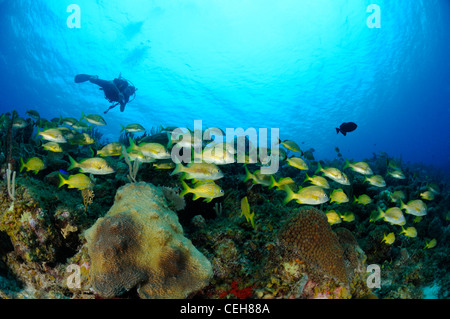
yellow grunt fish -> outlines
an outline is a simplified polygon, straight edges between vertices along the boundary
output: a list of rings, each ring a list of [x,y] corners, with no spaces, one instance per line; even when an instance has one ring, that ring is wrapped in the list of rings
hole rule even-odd
[[[369,165],[365,162],[361,162],[351,163],[346,159],[346,162],[343,168],[344,169],[348,167],[349,167],[354,171],[363,175],[372,175],[373,173],[373,172]]]
[[[63,152],[63,150],[59,143],[53,142],[48,142],[42,145],[42,146],[45,150],[53,152]]]
[[[347,222],[351,222],[355,220],[355,216],[353,212],[348,212],[344,213],[344,214],[340,216],[343,221]]]
[[[48,141],[59,143],[66,143],[67,141],[63,134],[59,129],[55,128],[51,128],[44,131],[40,131],[38,128],[38,133],[36,134],[42,136],[42,138]]]
[[[303,170],[308,170],[308,167],[306,163],[302,158],[296,157],[291,157],[287,159],[287,163],[291,166],[298,169]]]
[[[372,202],[372,200],[368,195],[364,194],[361,194],[357,199],[355,195],[354,198],[354,202],[352,203],[357,203],[359,204],[366,205]]]
[[[84,174],[82,173],[71,175],[66,179],[60,174],[58,173],[60,179],[60,183],[58,187],[62,187],[64,185],[68,185],[68,188],[75,188],[79,190],[82,190],[89,187],[93,186],[93,184],[90,178]]]
[[[417,231],[415,227],[409,227],[405,229],[402,225],[402,231],[398,234],[403,234],[408,237],[414,238],[417,237]]]
[[[423,216],[427,215],[427,205],[421,200],[411,200],[406,204],[401,201],[401,209],[407,210],[406,211],[406,213],[416,216]]]
[[[295,182],[290,177],[280,178],[277,182],[273,176],[274,175],[270,175],[271,181],[271,185],[270,183],[269,189],[274,188],[272,187],[277,187],[277,190],[284,190],[284,188],[288,185],[295,185]]]
[[[245,167],[246,174],[244,179],[243,181],[245,182],[251,179],[251,181],[252,179],[254,184],[259,184],[268,187],[270,186],[272,182],[270,176],[271,175],[262,174],[260,171],[260,170],[255,171],[253,174],[248,171],[247,167]]]
[[[97,155],[100,156],[104,157],[111,156],[118,156],[122,155],[122,144],[118,142],[114,142],[106,145],[101,149],[97,151]]]
[[[344,185],[350,185],[349,179],[348,178],[346,174],[342,172],[338,169],[333,167],[328,167],[324,168],[323,169],[319,161],[318,166],[318,168],[315,173],[322,172],[325,176],[338,183]]]
[[[334,210],[331,210],[326,212],[327,219],[329,224],[332,225],[338,224],[342,222],[341,218],[338,213]]]
[[[404,179],[406,178],[402,171],[398,169],[396,170],[394,170],[388,171],[387,175],[389,175],[394,178],[399,179]]]
[[[370,177],[365,177],[364,182],[369,182],[372,186],[381,187],[379,188],[387,186],[385,181],[381,175],[374,175]]]
[[[378,216],[372,219],[371,220],[371,221],[375,221],[379,219],[384,219],[384,221],[391,223],[389,224],[398,225],[405,225],[406,221],[406,220],[400,208],[396,207],[393,207],[388,209],[384,212],[382,211],[380,207],[378,207]]]
[[[154,163],[153,166],[154,167],[157,169],[174,169],[176,167],[175,162],[174,164],[171,160],[169,163],[169,161],[167,162],[162,162]]]
[[[28,159],[28,160],[25,164],[22,158],[20,160],[21,163],[20,170],[21,173],[24,168],[28,169],[26,170],[28,171],[32,171],[36,174],[41,170],[42,170],[46,167],[44,163],[41,159],[37,157],[35,157]]]
[[[437,240],[435,239],[431,239],[433,240],[428,241],[424,247],[424,249],[430,249],[434,248],[437,244]]]
[[[241,201],[241,218],[243,215],[246,219],[246,221],[251,223],[253,229],[255,229],[254,217],[255,215],[254,210],[251,214],[250,212],[250,208],[247,197],[244,197]]]
[[[184,167],[181,163],[176,165],[176,167],[171,174],[172,175],[183,173],[186,173],[184,178],[188,179],[207,180],[216,180],[221,178],[224,176],[221,170],[215,164],[205,163],[191,163]]]
[[[429,201],[434,200],[435,196],[435,193],[431,191],[428,190],[422,193],[420,193],[420,196],[421,198]]]
[[[301,153],[301,150],[299,146],[294,141],[288,140],[280,141],[282,140],[278,139],[279,143],[280,144],[286,148],[294,152]]]
[[[315,175],[311,177],[310,178],[306,172],[306,178],[304,181],[304,182],[308,181],[313,185],[321,187],[325,189],[329,189],[330,187],[328,182],[324,177]]]
[[[199,198],[205,198],[205,202],[210,202],[215,198],[223,196],[224,192],[221,187],[213,182],[205,182],[197,184],[193,188],[189,187],[183,180],[181,182],[183,186],[183,190],[180,194],[181,197],[189,193],[194,193],[193,200],[197,200]]]
[[[382,242],[387,243],[385,244],[392,245],[394,243],[395,239],[395,234],[392,232],[387,235],[384,235],[383,240],[382,238]]]
[[[294,199],[300,204],[319,205],[328,201],[329,199],[327,195],[321,187],[315,186],[309,186],[301,189],[295,194],[290,187],[286,186],[284,190],[286,191],[287,195],[284,201],[284,205]]]
[[[130,124],[126,126],[121,125],[121,129],[120,132],[124,131],[128,133],[136,133],[145,131],[145,129],[142,125],[138,124]]]
[[[94,175],[104,175],[114,173],[114,171],[104,159],[96,157],[92,158],[85,159],[77,163],[69,154],[70,165],[68,169],[69,170],[76,168],[80,168],[80,171],[84,173],[90,173]]]
[[[141,143],[137,146],[131,137],[129,138],[130,146],[127,150],[127,152],[135,151],[139,151],[140,152],[146,157],[148,157],[156,159],[167,159],[171,157],[169,152],[167,150],[162,144],[156,143]]]
[[[389,196],[392,202],[399,202],[404,199],[406,198],[406,196],[403,191],[399,190],[397,191],[396,191]]]
[[[330,203],[335,202],[339,204],[348,202],[349,200],[347,196],[343,190],[341,189],[335,189],[330,196]]]
[[[85,133],[78,133],[73,136],[73,137],[69,139],[70,144],[75,145],[89,145],[94,143],[95,142],[94,140],[89,134]]]
[[[82,111],[82,116],[80,120],[86,119],[86,121],[92,124],[97,125],[106,125],[106,121],[99,115],[95,114],[85,115]]]

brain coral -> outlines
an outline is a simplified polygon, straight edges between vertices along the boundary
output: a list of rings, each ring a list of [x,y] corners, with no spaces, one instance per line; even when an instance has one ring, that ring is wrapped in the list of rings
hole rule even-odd
[[[136,287],[140,298],[183,298],[207,285],[212,275],[212,268],[210,262],[192,244],[190,240],[183,236],[183,231],[176,214],[168,208],[161,189],[150,184],[144,183],[126,184],[117,191],[114,204],[104,218],[99,219],[85,234],[89,255],[91,259],[90,275],[92,286],[97,294],[107,298],[118,296]]]
[[[335,279],[340,282],[345,284],[348,282],[343,258],[343,254],[338,238],[331,228],[324,213],[317,209],[313,208],[306,208],[301,210],[283,224],[278,235],[278,241],[282,248],[296,259],[304,261],[308,265],[313,267],[320,272]]]

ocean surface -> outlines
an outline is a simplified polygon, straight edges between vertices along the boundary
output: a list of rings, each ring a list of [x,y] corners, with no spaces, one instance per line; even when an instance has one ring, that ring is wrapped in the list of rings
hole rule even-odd
[[[314,148],[316,159],[334,158],[336,145],[345,158],[360,160],[382,151],[403,161],[431,165],[450,173],[450,58],[450,2],[444,0],[390,1],[272,0],[106,1],[31,0],[0,1],[0,77],[2,97],[0,107],[2,113],[16,109],[22,117],[28,109],[38,110],[42,117],[81,117],[81,113],[102,115],[110,105],[96,85],[89,83],[74,83],[74,76],[79,73],[98,75],[100,79],[111,80],[121,75],[139,88],[135,97],[122,114],[117,107],[104,116],[108,125],[98,129],[109,141],[117,140],[122,124],[139,123],[148,130],[161,125],[193,128],[195,120],[201,120],[203,127],[234,128],[279,128],[280,140],[294,140],[304,149]],[[344,137],[335,130],[342,122],[357,122],[358,129]],[[378,4],[379,13],[371,9],[371,4]],[[70,4],[76,4],[79,11],[73,9]]]

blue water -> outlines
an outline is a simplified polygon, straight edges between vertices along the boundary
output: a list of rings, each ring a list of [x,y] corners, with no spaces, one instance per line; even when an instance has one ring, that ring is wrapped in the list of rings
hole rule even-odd
[[[121,113],[117,107],[104,116],[108,125],[99,129],[110,140],[118,140],[121,125],[138,122],[148,129],[159,125],[193,127],[195,120],[202,120],[203,127],[238,128],[280,128],[280,138],[295,140],[303,149],[314,148],[318,159],[334,158],[337,145],[344,157],[359,160],[381,151],[409,162],[417,162],[450,170],[450,2],[446,0],[314,0],[157,0],[151,1],[53,0],[15,1],[0,1],[0,51],[1,113],[16,109],[23,117],[27,108],[36,110],[44,117],[80,117],[82,112],[102,114],[109,104],[95,85],[88,83],[74,84],[73,77],[79,73],[95,74],[110,81],[120,73],[138,87],[136,99]],[[67,7],[74,2],[81,9],[80,28],[69,28]],[[380,28],[369,28],[367,8],[373,2],[381,9]],[[347,135],[336,134],[335,127],[348,120],[358,123],[357,130]]]

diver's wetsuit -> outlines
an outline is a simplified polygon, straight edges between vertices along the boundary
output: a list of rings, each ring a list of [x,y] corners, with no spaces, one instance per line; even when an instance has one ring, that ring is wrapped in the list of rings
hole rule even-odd
[[[128,83],[128,81],[124,79],[120,76],[112,81],[108,81],[100,79],[95,74],[95,76],[84,74],[79,74],[75,76],[75,83],[80,83],[88,81],[97,85],[101,87],[99,88],[104,91],[105,97],[109,102],[117,102],[109,107],[104,113],[106,114],[109,110],[120,104],[120,111],[123,112],[127,103],[128,103],[131,95],[135,94],[136,88]]]
[[[96,78],[93,78],[89,80],[92,83],[99,85],[104,92],[105,93],[105,97],[110,101],[108,102],[119,102],[121,105],[121,110],[122,112],[124,108],[126,103],[123,95],[118,88],[114,82],[116,79],[113,81],[108,81]],[[122,110],[122,106],[123,104],[123,108]]]

